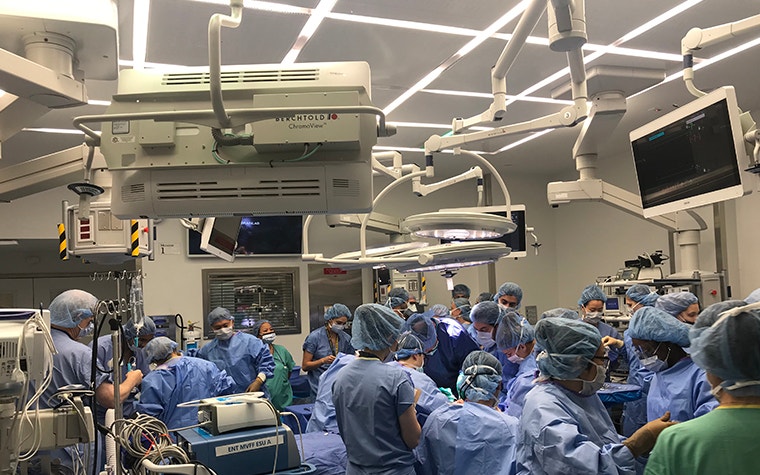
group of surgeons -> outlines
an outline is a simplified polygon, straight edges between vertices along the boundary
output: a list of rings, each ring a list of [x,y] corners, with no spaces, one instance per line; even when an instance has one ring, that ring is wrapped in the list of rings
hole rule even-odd
[[[697,297],[687,291],[660,295],[641,283],[631,286],[624,296],[631,318],[623,337],[602,318],[607,296],[593,284],[581,290],[577,311],[561,307],[543,313],[534,328],[519,312],[524,293],[518,284],[506,281],[493,295],[482,292],[470,306],[470,289],[461,283],[453,288],[450,305],[432,305],[428,311],[417,314],[405,289],[393,289],[386,304],[363,304],[354,311],[337,302],[324,312],[325,325],[311,332],[304,341],[302,362],[315,404],[306,431],[339,434],[346,449],[346,474],[598,474],[756,473],[754,422],[760,415],[760,288],[744,300],[728,300],[700,310]],[[266,319],[256,322],[251,334],[234,330],[235,317],[225,308],[215,308],[206,318],[214,337],[193,357],[183,355],[175,342],[164,336],[154,337],[157,329],[150,319],[123,322],[120,394],[124,418],[140,412],[161,419],[170,431],[197,425],[197,411],[180,403],[226,394],[258,391],[280,411],[294,401],[289,379],[296,362],[285,347],[275,344],[276,330]],[[54,407],[56,389],[71,385],[90,387],[92,353],[96,354],[95,400],[101,433],[108,430],[104,411],[114,408],[113,352],[111,336],[97,338],[88,346],[77,341],[93,333],[98,298],[82,290],[69,290],[56,297],[50,305],[52,336],[56,350],[52,382],[40,400],[42,407]],[[639,397],[624,404],[622,429],[618,431],[598,394],[616,367],[628,367],[628,382]],[[41,452],[29,467],[32,472],[70,473],[83,463],[82,447]],[[102,454],[94,463],[103,464]]]

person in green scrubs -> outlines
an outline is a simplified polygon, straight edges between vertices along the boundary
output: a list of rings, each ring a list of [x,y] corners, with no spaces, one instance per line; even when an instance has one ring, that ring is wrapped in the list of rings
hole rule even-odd
[[[275,363],[274,376],[266,381],[266,385],[270,392],[270,400],[277,410],[282,410],[293,402],[293,392],[289,380],[292,369],[296,366],[294,360],[291,354],[284,346],[274,344],[276,337],[276,333],[270,322],[266,320],[260,320],[252,328],[253,334],[259,338],[267,345]]]
[[[713,474],[737,475],[758,473],[758,440],[757,429],[760,425],[760,344],[760,304],[747,305],[742,301],[728,301],[711,305],[702,312],[690,332],[691,356],[694,362],[705,371],[713,393],[720,405],[709,413],[666,429],[659,435],[646,467],[645,475],[688,474],[692,475]]]

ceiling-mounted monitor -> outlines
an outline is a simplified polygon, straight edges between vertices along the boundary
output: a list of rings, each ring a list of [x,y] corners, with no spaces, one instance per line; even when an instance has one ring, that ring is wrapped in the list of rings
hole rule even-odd
[[[188,230],[188,247],[187,252],[189,257],[212,256],[222,257],[219,253],[223,254],[225,259],[232,256],[238,257],[300,255],[302,251],[302,216],[289,216],[246,217],[240,218],[207,218],[201,231],[206,231],[210,242],[212,234],[217,238],[213,240],[216,246],[216,253],[202,248],[203,237],[204,233]],[[204,246],[208,248],[209,242]]]
[[[211,217],[204,220],[201,236],[200,249],[230,262],[234,260],[238,234],[240,228],[241,218],[215,218]]]
[[[630,138],[644,217],[647,218],[740,197],[746,192],[741,178],[742,160],[746,160],[746,152],[740,120],[740,111],[733,86],[726,86],[716,90],[631,132]]]
[[[485,241],[500,242],[506,244],[511,250],[509,257],[518,258],[527,256],[526,241],[526,232],[525,205],[517,204],[512,204],[510,207],[511,220],[516,225],[516,229],[512,232],[493,239],[481,239]],[[443,209],[440,211],[461,212],[477,212],[497,215],[502,217],[506,216],[505,206],[501,205],[489,206],[466,208]],[[447,240],[443,239],[439,242],[444,243],[452,242],[452,240]]]

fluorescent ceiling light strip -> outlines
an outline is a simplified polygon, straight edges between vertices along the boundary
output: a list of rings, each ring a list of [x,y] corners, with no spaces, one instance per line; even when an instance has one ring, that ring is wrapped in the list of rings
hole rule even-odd
[[[98,100],[90,99],[87,101],[88,105],[105,106],[109,106],[111,103],[111,101],[103,100]]]
[[[303,14],[308,15],[312,9],[278,3],[261,1],[244,0],[244,8],[248,9],[273,12],[277,13],[296,14]],[[229,0],[189,0],[198,3],[212,4],[216,5],[229,6],[230,4]]]
[[[480,98],[492,100],[494,95],[490,93],[483,93],[467,91],[444,90],[436,89],[424,89],[419,92],[421,92],[433,94]],[[517,96],[507,95],[506,99],[514,99],[527,102],[533,102],[554,104],[569,105],[573,103],[571,100],[563,100],[532,96],[527,96],[518,98]]]
[[[150,0],[134,0],[133,9],[133,35],[132,52],[134,64],[134,69],[143,69],[147,52],[147,41],[150,10]]]
[[[493,153],[499,153],[504,151],[509,150],[525,143],[531,141],[540,137],[556,129],[551,128],[536,132],[527,137],[521,139],[507,145],[501,148]]]
[[[154,69],[165,70],[169,69],[173,70],[175,69],[190,68],[193,66],[174,64],[145,62],[143,66],[147,69]],[[121,67],[131,68],[134,66],[135,62],[131,60],[120,59],[117,64]],[[199,65],[204,66],[208,69],[208,65]]]
[[[386,18],[331,12],[325,16],[331,19],[350,22],[392,27],[420,31],[475,37],[480,33],[480,30],[427,23]]]
[[[298,36],[293,46],[283,59],[281,64],[293,64],[303,48],[308,42],[324,19],[327,13],[331,11],[337,0],[321,0],[317,6],[312,12]]]
[[[82,131],[75,129],[69,129],[47,128],[23,128],[22,131],[25,132],[36,132],[41,133],[60,134],[79,135],[83,135]]]

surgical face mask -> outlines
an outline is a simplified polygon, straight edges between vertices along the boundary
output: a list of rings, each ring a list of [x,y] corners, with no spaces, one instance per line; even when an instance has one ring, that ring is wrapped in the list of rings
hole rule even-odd
[[[641,365],[648,370],[655,373],[663,370],[667,368],[667,364],[666,361],[660,359],[655,355],[640,360]]]
[[[595,325],[596,325],[601,322],[602,318],[602,312],[586,312],[586,313],[583,317],[583,321],[590,324]]]
[[[264,335],[260,338],[266,343],[271,344],[275,341],[276,337],[276,333],[272,332]]]
[[[710,391],[714,398],[720,402],[720,399],[719,394],[723,391],[723,387],[719,385],[718,386],[712,387]]]
[[[485,332],[477,331],[477,338],[478,342],[484,349],[490,347],[495,344],[495,342],[492,337],[490,331]]]
[[[234,332],[234,328],[231,326],[226,326],[214,331],[215,337],[220,340],[227,340],[231,338],[233,336]]]
[[[338,334],[340,332],[344,331],[345,327],[345,324],[339,324],[335,323],[337,324],[333,324],[330,326],[330,330],[334,333]]]
[[[422,373],[424,373],[424,365],[422,366],[414,368],[419,372]]]
[[[86,327],[82,328],[80,326],[80,331],[78,337],[79,338],[83,338],[92,335],[94,332],[94,324],[91,320],[88,325]]]
[[[510,356],[507,356],[507,358],[510,362],[514,364],[518,364],[522,363],[525,359],[524,357],[521,357],[516,354],[518,353],[515,353]]]
[[[583,396],[590,396],[598,392],[603,386],[605,381],[606,373],[604,365],[600,365],[594,364],[596,368],[596,375],[593,381],[581,380],[579,378],[583,385],[581,390],[579,394]]]

